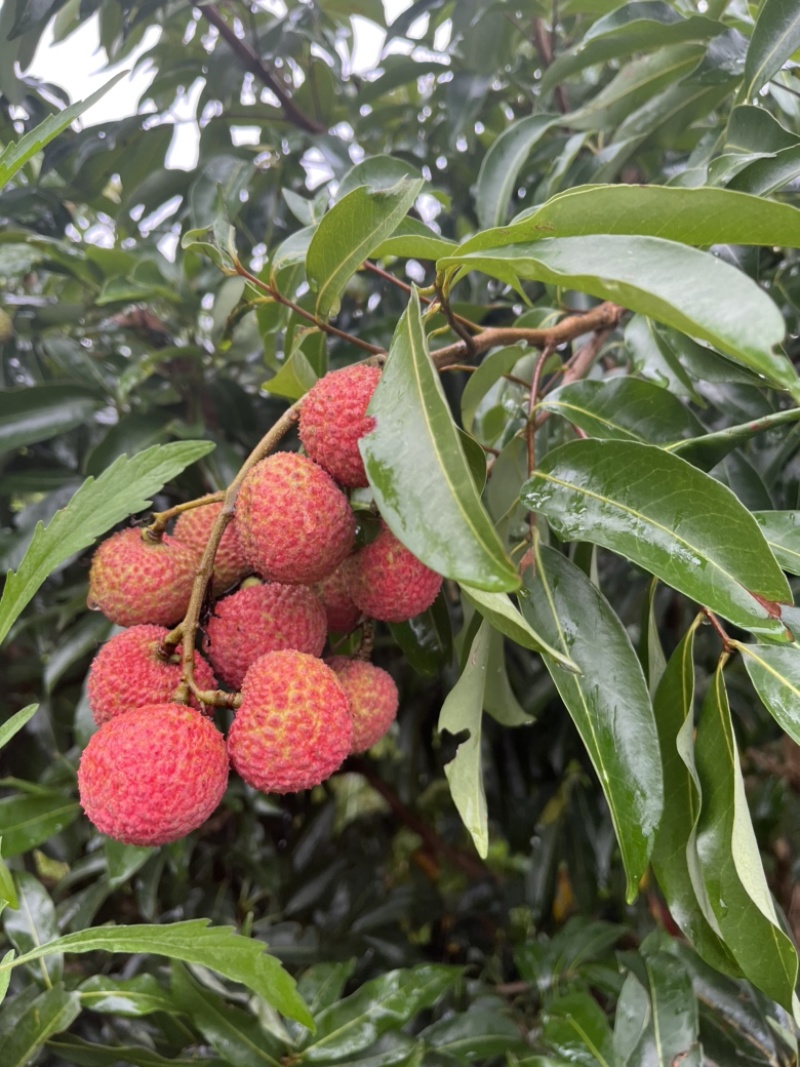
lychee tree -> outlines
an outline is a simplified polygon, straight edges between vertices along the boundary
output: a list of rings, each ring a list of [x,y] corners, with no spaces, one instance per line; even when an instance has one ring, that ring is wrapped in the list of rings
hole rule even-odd
[[[5,948],[0,961],[0,1064],[509,1064],[791,1064],[797,1062],[797,904],[800,724],[798,438],[800,96],[796,78],[800,15],[786,0],[488,2],[421,0],[388,18],[379,0],[184,5],[151,0],[7,1],[0,12],[0,272],[4,279],[0,325],[4,685],[0,887]],[[82,106],[25,72],[45,29],[66,40],[91,17],[109,62],[126,60],[143,41],[155,74],[135,117],[77,128]],[[197,108],[198,162],[174,157],[173,107]],[[366,21],[387,37],[375,69],[355,74],[352,61]]]

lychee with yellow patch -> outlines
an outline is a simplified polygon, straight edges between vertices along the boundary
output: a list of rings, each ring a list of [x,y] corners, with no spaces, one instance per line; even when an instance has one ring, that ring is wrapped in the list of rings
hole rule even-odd
[[[389,622],[402,622],[414,617],[431,606],[441,588],[442,577],[424,564],[403,545],[387,526],[383,525],[375,539],[354,555],[351,567],[351,593],[353,601],[365,614],[377,620]]]
[[[236,531],[235,518],[229,522],[224,531],[214,558],[212,592],[217,596],[234,586],[252,571],[242,553]],[[194,549],[198,562],[206,547],[212,528],[224,505],[220,502],[192,508],[180,514],[173,529],[173,539]]]
[[[359,364],[329,373],[319,379],[303,399],[299,419],[299,437],[308,455],[331,475],[338,484],[348,487],[367,487],[368,481],[358,445],[360,438],[371,432],[375,424],[375,418],[366,415],[366,411],[381,375],[380,369],[374,366]]]
[[[399,696],[396,684],[388,672],[366,661],[339,656],[325,660],[335,673],[350,701],[353,724],[353,738],[351,754],[365,752],[385,736],[397,716]]]

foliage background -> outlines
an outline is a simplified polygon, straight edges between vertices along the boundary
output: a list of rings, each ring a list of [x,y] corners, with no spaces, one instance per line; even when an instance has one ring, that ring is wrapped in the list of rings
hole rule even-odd
[[[431,284],[437,237],[457,243],[579,184],[610,183],[726,188],[793,205],[800,171],[800,89],[793,61],[800,32],[790,4],[647,2],[616,6],[604,0],[562,0],[556,16],[542,3],[419,0],[388,28],[387,53],[369,79],[347,74],[354,12],[383,26],[379,0],[195,7],[176,0],[6,0],[0,13],[0,143],[13,142],[67,102],[63,89],[24,74],[40,36],[52,19],[59,39],[96,14],[108,61],[121,63],[153,24],[162,31],[149,55],[158,72],[136,117],[66,131],[20,169],[0,196],[0,268],[9,323],[0,350],[0,551],[6,571],[19,567],[37,523],[50,521],[88,477],[97,479],[121,456],[201,439],[217,446],[190,465],[192,450],[170,452],[176,476],[136,468],[141,485],[119,467],[101,489],[122,510],[103,530],[151,500],[157,509],[224,486],[270,423],[322,372],[362,356],[279,304],[251,305],[252,293],[178,238],[208,226],[222,205],[236,230],[239,257],[257,274],[269,262],[282,290],[311,311],[302,233],[359,184],[386,188],[406,174],[425,180],[405,236],[422,243],[375,250],[375,257],[401,281]],[[249,988],[150,953],[51,956],[14,969],[0,1021],[2,1064],[435,1064],[664,1063],[796,1063],[796,1030],[788,1014],[752,984],[716,973],[681,939],[651,873],[631,905],[608,807],[579,737],[540,658],[510,642],[493,650],[494,687],[480,740],[491,834],[487,858],[478,857],[451,801],[444,771],[456,742],[435,726],[466,655],[463,609],[453,591],[416,623],[379,630],[376,658],[401,685],[401,717],[391,738],[317,791],[275,802],[234,782],[215,817],[191,838],[152,852],[103,841],[79,814],[74,769],[92,726],[82,687],[89,661],[111,626],[85,609],[88,547],[63,557],[11,631],[3,653],[2,718],[35,701],[41,708],[3,751],[2,835],[5,939],[19,951],[106,923],[165,923],[204,918],[264,941],[295,977],[319,1027],[313,1039]],[[712,431],[786,411],[787,399],[744,367],[636,316],[605,338],[595,381],[620,369],[677,397]],[[771,891],[796,937],[799,767],[796,747],[754,697],[740,659],[725,671],[752,816]],[[526,388],[499,376],[512,367],[529,382],[533,364],[520,351],[487,379],[472,434],[498,458],[485,496],[512,543],[526,526],[513,504],[527,470],[516,433],[524,423]],[[655,628],[668,655],[676,648],[696,611],[686,597],[662,586],[648,600],[649,576],[614,554],[580,545],[576,560],[596,577],[639,648]],[[798,509],[798,430],[791,424],[732,447],[713,471],[752,512]],[[552,325],[564,308],[587,309],[592,302],[580,288],[525,281],[526,300],[501,280],[475,272],[455,289],[453,309],[486,325]],[[800,336],[797,252],[774,239],[739,244],[699,239],[767,291],[785,319],[790,359]],[[371,343],[388,348],[408,295],[373,271],[349,279],[335,324]],[[201,77],[199,162],[188,172],[166,167],[175,96]],[[706,625],[695,635],[698,690],[704,692],[717,662],[719,639]],[[448,372],[443,381],[453,410],[463,412],[467,373]],[[571,436],[552,419],[543,431],[542,451]],[[232,130],[258,126],[258,145],[236,145]],[[659,413],[637,410],[647,440]],[[757,55],[773,55],[772,69],[758,68]]]

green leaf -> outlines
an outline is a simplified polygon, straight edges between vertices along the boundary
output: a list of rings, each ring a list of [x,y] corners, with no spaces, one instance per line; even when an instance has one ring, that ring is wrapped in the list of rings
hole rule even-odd
[[[26,1067],[49,1037],[68,1028],[80,1013],[80,998],[76,992],[67,992],[61,984],[43,993],[30,1003],[22,1015],[16,1019],[13,1027],[0,1042],[0,1060],[4,1067]]]
[[[510,1017],[490,1008],[475,1008],[439,1020],[424,1029],[418,1037],[427,1047],[459,1063],[485,1062],[511,1052],[524,1052],[529,1047],[522,1037],[519,1026]]]
[[[119,980],[100,975],[93,975],[80,984],[79,991],[82,1007],[103,1014],[115,1015],[131,1018],[139,1018],[158,1012],[175,1013],[177,1006],[175,1002],[154,976],[149,974],[140,974],[130,979]]]
[[[560,996],[548,1004],[542,1016],[542,1037],[546,1045],[555,1053],[562,1057],[558,1062],[579,1065],[583,1067],[615,1067],[615,1062],[612,1034],[604,1012],[593,997],[587,992],[577,990]]]
[[[492,144],[483,161],[478,175],[476,194],[476,211],[482,228],[496,227],[504,222],[508,212],[509,204],[518,175],[533,147],[549,129],[563,121],[561,116],[545,115],[533,115],[520,119],[508,126]]]
[[[535,576],[529,568],[524,575],[528,595],[522,602],[523,612],[533,625],[574,660],[582,674],[567,673],[545,653],[542,658],[583,740],[609,804],[626,871],[628,901],[635,899],[639,881],[647,866],[662,810],[662,781],[656,726],[644,674],[629,637],[610,605],[580,569],[555,550],[540,547]]]
[[[103,837],[103,847],[106,857],[108,878],[111,888],[115,889],[129,882],[132,877],[144,864],[153,853],[153,848],[127,845],[108,837]]]
[[[358,443],[379,510],[394,534],[426,565],[446,577],[492,591],[514,590],[520,581],[481,502],[440,381],[428,353],[416,291],[395,332],[388,360],[367,412],[376,418],[375,430]]]
[[[758,523],[769,546],[783,570],[794,575],[800,575],[800,511],[757,511],[752,513],[754,518]]]
[[[800,649],[795,645],[778,647],[731,642],[742,654],[745,668],[760,698],[777,723],[796,743],[800,743]]]
[[[522,647],[538,652],[545,652],[567,670],[578,671],[577,666],[569,657],[542,637],[505,593],[488,593],[477,589],[464,586],[461,590],[463,598],[482,615],[499,632],[509,638]]]
[[[533,722],[532,716],[526,713],[515,696],[509,680],[505,655],[505,642],[502,634],[492,627],[489,636],[489,651],[486,672],[486,683],[484,689],[484,710],[503,725],[510,727],[529,725]]]
[[[66,507],[56,513],[46,528],[39,522],[24,558],[17,571],[8,573],[0,602],[0,642],[4,640],[13,624],[48,576],[58,565],[85,548],[123,519],[150,506],[153,495],[188,466],[214,449],[213,442],[181,441],[153,447],[131,458],[122,455],[98,479],[88,478]]]
[[[573,441],[550,452],[522,489],[521,499],[528,508],[546,516],[560,537],[569,540],[586,540],[615,551],[686,595],[745,629],[786,641],[785,628],[779,618],[781,603],[792,603],[790,589],[755,520],[729,489],[679,458],[652,446],[624,441],[588,440]]]
[[[70,383],[66,382],[0,391],[0,454],[58,436],[86,423],[105,402],[97,393]]]
[[[127,75],[128,71],[121,71],[83,102],[77,102],[61,111],[49,116],[45,120],[15,143],[9,143],[0,155],[0,190],[4,188],[21,167],[69,126],[73,121],[90,108],[118,82]]]
[[[793,0],[763,0],[748,48],[741,91],[741,100],[750,100],[800,47],[800,11]]]
[[[48,1049],[56,1055],[64,1062],[81,1067],[119,1067],[119,1064],[129,1064],[133,1067],[197,1067],[199,1062],[204,1067],[230,1067],[227,1063],[218,1058],[204,1057],[201,1061],[193,1054],[189,1056],[165,1057],[144,1046],[101,1045],[92,1043],[71,1035],[65,1035],[54,1040],[48,1041]]]
[[[458,746],[455,756],[444,768],[449,784],[452,798],[480,856],[484,859],[488,853],[488,818],[481,759],[481,725],[490,646],[491,629],[484,619],[475,635],[461,676],[446,698],[439,715],[438,730],[458,735],[464,731],[469,735]]]
[[[555,390],[544,397],[537,406],[556,413],[591,436],[603,439],[618,439],[659,445],[702,434],[705,429],[694,414],[667,390],[652,383],[621,375],[606,381],[585,380],[572,383]]]
[[[642,609],[641,635],[637,651],[644,670],[651,696],[654,696],[666,668],[666,661],[658,630],[655,607],[655,600],[659,585],[658,580],[652,579]],[[594,562],[596,567],[596,549],[593,549]],[[599,584],[594,577],[590,575],[595,584]]]
[[[0,726],[0,748],[4,747],[30,720],[38,709],[39,704],[31,704],[16,713]]]
[[[341,199],[321,220],[311,240],[306,260],[306,272],[312,288],[317,294],[316,312],[319,317],[325,319],[335,312],[346,283],[369,255],[387,238],[393,233],[414,202],[424,184],[424,180],[403,178],[390,188],[372,191],[365,187],[359,187]]]
[[[19,908],[19,900],[12,874],[5,862],[0,857],[0,913],[4,910],[7,904],[13,909]],[[0,838],[0,846],[2,845],[2,838]],[[2,855],[2,849],[0,848],[0,855]]]
[[[741,972],[722,941],[715,917],[704,891],[698,897],[698,890],[702,885],[695,840],[695,830],[699,816],[701,799],[699,778],[695,767],[693,742],[695,681],[693,658],[694,636],[701,619],[698,615],[670,659],[654,697],[654,711],[658,731],[664,782],[664,813],[657,834],[652,856],[652,866],[672,917],[703,959],[712,966],[729,974],[737,975]]]
[[[19,953],[25,953],[45,942],[52,940],[58,935],[58,925],[53,901],[39,879],[24,871],[15,873],[18,896],[18,907],[6,911],[4,921],[5,934]],[[33,970],[34,976],[41,980],[43,973],[51,983],[59,982],[63,975],[63,958],[60,954],[48,957],[46,961],[39,961],[39,966]]]
[[[205,256],[225,274],[235,274],[237,257],[235,229],[230,221],[227,204],[222,186],[218,184],[213,205],[215,209],[212,225],[189,230],[184,233],[181,240],[181,248]]]
[[[284,970],[278,960],[266,953],[264,943],[238,934],[232,927],[211,927],[207,918],[161,925],[111,926],[83,930],[57,939],[0,966],[0,978],[5,970],[54,953],[83,953],[97,951],[117,953],[150,953],[206,967],[231,980],[242,983],[281,1012],[313,1030],[313,1021],[303,1001],[297,994],[294,981]]]
[[[704,470],[710,470],[735,448],[756,436],[769,431],[779,426],[800,421],[800,407],[773,413],[760,418],[713,433],[709,433],[693,438],[676,442],[668,447],[670,451]]]
[[[637,961],[636,971],[631,970],[626,977],[617,1005],[614,1034],[614,1047],[618,1064],[634,1067],[647,1063],[665,1067],[678,1063],[700,1067],[699,1024],[698,1001],[693,988],[691,976],[675,957],[666,951],[643,952],[643,959]]]
[[[472,432],[474,420],[479,404],[491,387],[505,375],[510,373],[515,366],[526,354],[522,347],[516,345],[499,349],[491,353],[484,359],[470,376],[463,391],[461,399],[461,411],[463,425],[468,432]]]
[[[6,857],[16,856],[41,844],[70,825],[79,815],[80,805],[60,794],[48,792],[40,795],[7,797],[0,799],[0,824],[3,836],[3,852]]]
[[[720,259],[681,244],[652,237],[598,234],[593,236],[560,238],[460,253],[439,260],[438,269],[461,267],[463,273],[475,269],[507,281],[510,275],[580,290],[605,300],[611,300],[706,341],[774,383],[800,397],[800,381],[787,358],[772,351],[783,339],[786,327],[775,303],[748,277]]]
[[[359,1053],[369,1052],[382,1034],[399,1029],[421,1011],[433,1005],[460,978],[460,968],[433,964],[421,964],[411,969],[390,971],[363,985],[354,993],[323,1011],[316,1019],[317,1034],[302,1050],[299,1057],[304,1064],[320,1064],[335,1061],[356,1063]]]
[[[702,804],[697,835],[697,847],[705,886],[724,941],[744,974],[751,982],[792,1013],[798,966],[797,953],[791,941],[780,929],[762,866],[758,845],[749,813],[721,666],[710,682],[702,708],[695,744],[696,763],[702,789]]]
[[[371,253],[372,257],[378,259],[389,257],[412,258],[435,261],[455,251],[457,243],[443,237],[418,220],[412,217],[404,217],[392,234],[381,242]]]

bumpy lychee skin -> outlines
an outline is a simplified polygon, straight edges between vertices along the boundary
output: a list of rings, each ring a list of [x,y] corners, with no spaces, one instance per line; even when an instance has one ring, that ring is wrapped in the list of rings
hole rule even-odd
[[[335,673],[350,701],[353,724],[353,738],[351,754],[365,752],[375,744],[386,734],[396,717],[399,704],[399,694],[394,681],[388,672],[365,661],[336,656],[325,660]]]
[[[256,661],[246,674],[242,689],[242,701],[228,735],[228,750],[233,768],[253,787],[266,793],[289,793],[311,788],[325,780],[339,768],[351,749],[353,730],[349,701],[334,672],[322,661],[303,653],[287,650],[267,654]]]
[[[251,569],[242,553],[236,531],[234,518],[225,529],[215,556],[213,572],[213,592],[216,597],[233,586],[250,573]],[[173,532],[174,539],[192,548],[199,559],[205,549],[212,527],[223,506],[221,502],[202,506],[183,512],[177,519]]]
[[[313,587],[323,604],[327,617],[327,626],[330,631],[343,634],[352,632],[363,614],[354,602],[351,595],[352,575],[352,556],[344,560],[334,572]]]
[[[217,602],[213,614],[206,625],[204,647],[218,675],[232,688],[239,689],[250,666],[261,656],[269,652],[292,649],[317,657],[321,654],[326,640],[327,626],[325,610],[319,598],[308,587],[273,584],[248,586]]]
[[[366,487],[368,482],[357,440],[374,429],[375,419],[366,415],[367,408],[381,375],[379,367],[356,365],[324,375],[303,398],[299,422],[300,439],[309,456],[329,473],[339,484],[349,487]]]
[[[78,770],[79,798],[87,816],[99,831],[123,843],[141,846],[157,846],[177,840],[201,825],[218,806],[227,785],[229,765],[224,739],[212,722],[197,711],[178,703],[150,704],[110,719],[93,735],[83,753]]]
[[[111,638],[99,651],[91,664],[87,684],[88,701],[95,721],[99,725],[118,715],[147,704],[170,703],[181,680],[182,673],[179,651],[166,660],[160,653],[161,641],[170,632],[165,628],[148,625],[132,626]],[[195,652],[195,680],[202,689],[213,690],[217,688],[216,679],[209,665],[201,655]]]
[[[90,572],[90,582],[87,604],[91,609],[98,609],[115,624],[127,627],[140,624],[173,625],[182,618],[188,606],[196,565],[196,555],[192,550],[166,535],[159,541],[149,540],[141,529],[129,528],[113,535],[100,543],[93,556]]]
[[[237,502],[237,531],[245,557],[262,578],[285,583],[310,585],[329,575],[352,550],[355,534],[355,521],[347,499],[327,473],[311,460],[295,453],[281,452],[268,457],[254,466],[243,481]]]
[[[427,567],[404,546],[385,524],[374,540],[354,555],[352,565],[352,597],[357,606],[368,616],[385,622],[400,622],[408,620],[430,607],[441,588],[442,577]]]

